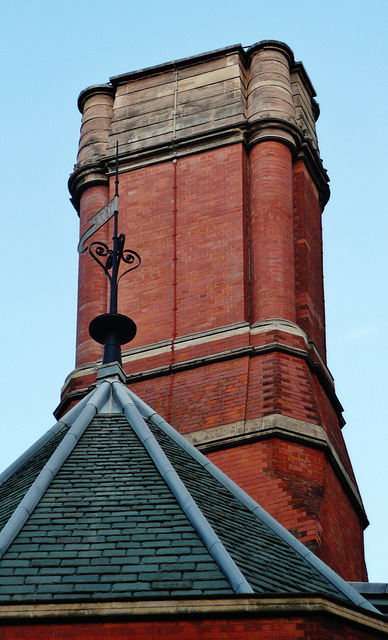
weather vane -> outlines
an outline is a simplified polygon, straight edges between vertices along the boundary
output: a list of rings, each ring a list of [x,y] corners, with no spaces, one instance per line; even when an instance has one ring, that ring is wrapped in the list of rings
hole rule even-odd
[[[140,256],[133,250],[125,249],[125,235],[118,232],[118,145],[116,141],[115,191],[114,198],[98,212],[87,221],[92,225],[81,237],[77,250],[82,253],[88,249],[89,253],[103,270],[110,283],[110,294],[109,313],[103,314],[93,319],[89,326],[89,332],[92,338],[97,342],[104,345],[103,365],[112,362],[121,362],[121,345],[129,342],[136,336],[136,325],[133,320],[122,314],[117,314],[118,284],[122,277],[139,266],[141,262]],[[98,241],[93,242],[87,247],[84,243],[113,216],[114,218],[114,227],[111,250],[106,243]],[[124,263],[131,266],[119,275],[120,265]]]

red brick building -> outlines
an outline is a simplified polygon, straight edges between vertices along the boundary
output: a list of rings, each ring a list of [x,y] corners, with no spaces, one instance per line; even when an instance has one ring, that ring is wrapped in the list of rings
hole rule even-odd
[[[110,84],[88,88],[78,98],[83,117],[77,163],[69,184],[84,234],[90,217],[114,196],[114,147],[119,143],[120,199],[121,224],[131,246],[142,255],[142,268],[121,281],[118,310],[131,316],[138,325],[138,335],[123,354],[123,365],[131,388],[191,440],[287,528],[347,580],[366,580],[362,535],[367,520],[341,432],[343,418],[326,360],[322,259],[321,213],[329,196],[328,179],[320,158],[315,127],[319,111],[311,82],[301,63],[295,63],[289,47],[275,42],[263,42],[246,51],[236,47],[110,79]],[[70,375],[63,390],[64,408],[94,383],[101,348],[89,337],[88,326],[94,316],[107,310],[108,284],[105,276],[86,252],[80,258],[77,353],[77,368]],[[113,232],[108,222],[94,238],[108,240]]]
[[[120,231],[125,233],[128,246],[142,256],[141,268],[119,281],[119,312],[134,318],[138,328],[136,337],[122,352],[123,377],[117,368],[114,383],[101,368],[102,348],[89,337],[89,321],[109,309],[109,281],[87,252],[80,253],[76,367],[66,380],[56,418],[70,430],[73,424],[65,415],[72,406],[84,425],[98,376],[101,387],[109,385],[115,415],[128,406],[114,395],[114,385],[126,385],[163,417],[153,423],[152,412],[136,398],[134,405],[153,433],[166,419],[186,439],[189,459],[196,456],[192,444],[239,486],[224,484],[248,510],[251,504],[242,489],[271,515],[259,516],[279,541],[272,552],[248,551],[244,561],[233,552],[241,543],[241,529],[230,538],[232,515],[220,515],[224,527],[211,520],[216,511],[200,507],[227,551],[226,564],[235,563],[249,587],[233,598],[217,573],[219,567],[237,593],[222,562],[213,569],[214,589],[204,575],[178,593],[171,591],[137,590],[119,591],[113,576],[109,584],[113,592],[83,591],[69,577],[66,588],[48,591],[46,575],[62,586],[66,575],[82,575],[82,563],[58,564],[55,549],[48,549],[60,570],[44,574],[45,549],[27,550],[21,539],[32,522],[8,525],[3,560],[6,589],[3,637],[51,637],[202,638],[373,638],[387,635],[387,624],[346,582],[367,582],[362,533],[368,522],[341,431],[343,424],[342,411],[326,361],[321,216],[329,196],[328,179],[320,157],[315,126],[319,111],[314,89],[304,68],[285,44],[266,40],[244,51],[240,45],[112,78],[108,84],[89,87],[78,97],[82,120],[78,159],[69,182],[73,203],[79,214],[81,239],[91,226],[91,218],[114,197],[115,148],[118,143]],[[46,455],[37,463],[38,447],[19,465],[2,479],[5,484],[35,482],[27,468],[56,456],[51,434]],[[64,488],[65,458],[60,460],[58,474],[46,494],[33,490],[38,497],[32,516],[52,527],[43,511],[42,500]],[[283,543],[290,545],[289,555],[307,556],[314,575],[279,560]],[[109,244],[113,233],[112,218],[92,238]],[[245,512],[240,519],[250,541],[256,539],[256,525]],[[96,411],[103,416],[108,413],[106,397]],[[166,454],[175,470],[180,466],[174,454]],[[271,516],[300,541],[294,543]],[[262,584],[263,566],[273,567]],[[14,558],[21,566],[8,573]],[[200,526],[196,530],[202,542],[206,536]],[[115,430],[117,415],[107,426]],[[90,566],[96,561],[84,550]],[[332,574],[316,557],[339,575]]]

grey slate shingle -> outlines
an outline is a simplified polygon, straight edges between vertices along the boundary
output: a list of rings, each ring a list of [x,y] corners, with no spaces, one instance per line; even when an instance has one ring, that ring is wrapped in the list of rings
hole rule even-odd
[[[0,530],[2,529],[25,494],[66,433],[69,427],[65,426],[33,456],[18,469],[13,475],[0,485]]]
[[[190,491],[200,508],[223,542],[230,554],[256,591],[264,593],[295,592],[326,592],[339,597],[339,591],[307,564],[303,562],[292,549],[261,522],[224,487],[219,484],[208,472],[159,429],[149,421],[149,426],[169,458],[174,460],[174,466]]]
[[[64,461],[31,515],[19,530],[15,529],[12,542],[0,560],[0,601],[134,597],[234,594],[232,585],[243,576],[248,587],[258,594],[321,593],[348,601],[347,592],[334,580],[307,561],[266,521],[253,513],[239,497],[204,467],[192,445],[181,446],[179,436],[158,426],[158,421],[151,418],[145,422],[133,404],[129,392],[121,384],[120,394],[131,406],[129,413],[100,413],[93,418],[74,448]],[[0,489],[0,521],[5,524],[51,455],[69,430],[65,427],[8,478]],[[190,521],[179,504],[186,504],[200,512],[200,520]],[[176,475],[166,483],[160,473],[167,461]],[[206,546],[209,532],[221,554],[213,557]],[[152,441],[151,452],[138,438],[139,426]],[[176,495],[172,491],[173,482],[183,483]],[[137,427],[129,421],[128,415],[134,416]],[[237,572],[231,580],[229,573],[235,568]],[[177,494],[183,495],[183,502],[177,502]]]
[[[166,595],[177,589],[183,593],[190,593],[192,580],[185,577],[199,561],[204,566],[195,573],[200,592],[206,592],[209,565],[218,581],[213,589],[220,593],[231,593],[230,586],[183,513],[143,447],[122,415],[95,417],[69,458],[63,465],[33,513],[5,554],[0,564],[12,557],[15,563],[13,578],[17,578],[17,584],[29,584],[31,597],[47,596],[53,599],[62,595],[57,583],[62,583],[67,594],[71,590],[89,597],[116,594],[134,596],[139,589]],[[13,589],[7,591],[5,584],[0,593],[1,600],[16,595]],[[32,542],[43,525],[46,534],[39,542]],[[46,561],[55,565],[48,575]],[[69,517],[75,516],[68,529]],[[30,561],[20,565],[21,559]],[[29,575],[32,567],[36,575]],[[178,542],[177,546],[171,547],[173,541]]]

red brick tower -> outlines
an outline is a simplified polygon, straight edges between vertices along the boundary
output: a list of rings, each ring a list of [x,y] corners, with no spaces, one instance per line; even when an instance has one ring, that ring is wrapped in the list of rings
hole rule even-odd
[[[295,62],[291,50],[283,43],[264,41],[245,51],[238,46],[112,78],[109,84],[90,87],[80,94],[79,105],[83,117],[78,157],[69,185],[79,215],[82,235],[89,226],[87,221],[114,196],[114,148],[119,143],[120,199],[120,225],[127,237],[127,245],[142,255],[142,267],[120,282],[118,310],[136,320],[138,335],[123,353],[123,365],[130,387],[194,443],[291,532],[348,581],[366,580],[362,533],[367,521],[341,431],[343,420],[326,360],[322,260],[321,214],[329,195],[328,180],[320,159],[315,128],[319,111],[313,88],[302,64]],[[80,254],[77,353],[76,367],[64,385],[59,415],[93,386],[102,351],[88,335],[88,322],[108,308],[107,278],[87,253]],[[92,239],[106,241],[113,235],[110,221]]]

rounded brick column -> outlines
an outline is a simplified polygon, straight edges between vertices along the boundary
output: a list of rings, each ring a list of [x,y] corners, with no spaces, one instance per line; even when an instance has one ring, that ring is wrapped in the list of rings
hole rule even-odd
[[[77,323],[76,366],[89,362],[93,362],[102,357],[102,347],[90,338],[88,329],[90,321],[98,315],[107,312],[107,292],[108,280],[103,272],[87,251],[79,255],[78,307]],[[108,185],[98,185],[87,188],[80,197],[80,220],[81,224],[80,237],[89,226],[88,221],[91,216],[100,210],[109,200],[109,190]],[[108,243],[108,223],[92,237],[91,241],[98,240]]]
[[[293,60],[293,53],[286,45],[273,41],[265,41],[252,48],[247,96],[249,122],[251,127],[250,142],[251,147],[250,158],[251,264],[251,323],[273,318],[280,318],[295,322],[296,316],[294,262],[293,202],[292,191],[292,159],[291,150],[298,146],[298,137],[290,71]]]
[[[290,148],[279,141],[265,140],[253,147],[250,156],[250,189],[251,223],[251,303],[252,323],[271,318],[281,318],[296,322],[294,259],[293,209],[292,192],[292,160]]]
[[[69,181],[73,202],[79,213],[80,219],[80,238],[90,226],[89,219],[109,202],[109,180],[107,170],[101,160],[106,155],[110,131],[115,93],[113,87],[109,84],[91,86],[81,93],[78,102],[79,109],[82,114],[82,120],[79,147],[76,167]],[[87,252],[80,254],[79,263],[78,310],[77,327],[76,366],[95,361],[102,357],[102,348],[90,338],[88,330],[90,321],[98,315],[107,311],[107,279],[102,270]],[[90,240],[108,242],[109,236],[108,231],[109,225],[105,224]]]

